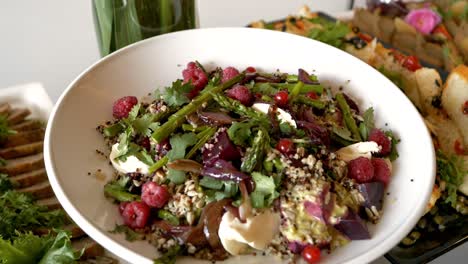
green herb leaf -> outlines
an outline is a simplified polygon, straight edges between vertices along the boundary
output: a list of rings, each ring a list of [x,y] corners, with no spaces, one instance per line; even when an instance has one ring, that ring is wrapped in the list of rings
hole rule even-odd
[[[47,264],[52,263],[69,264],[74,263],[80,258],[84,251],[79,252],[75,252],[71,244],[71,236],[64,231],[61,231],[57,233],[54,241],[53,241],[51,246],[47,249],[45,254],[42,258],[39,264]]]
[[[13,189],[13,185],[7,174],[4,174],[0,173],[0,194],[1,194],[9,190]]]
[[[252,206],[256,208],[261,208],[270,206],[272,204],[273,200],[277,198],[280,194],[274,189],[276,188],[273,177],[269,177],[257,172],[253,172],[251,175],[255,183],[255,190],[251,194],[252,202]]]
[[[291,123],[285,122],[281,122],[279,125],[280,130],[282,134],[287,135],[293,134],[292,133],[294,129],[290,124]]]
[[[199,182],[199,185],[203,187],[216,190],[220,190],[222,189],[224,185],[222,181],[209,177],[204,176]]]
[[[159,218],[166,221],[175,226],[177,226],[181,223],[179,223],[179,219],[168,211],[166,210],[160,209],[162,210],[158,210],[157,214],[158,218]]]
[[[144,239],[144,234],[139,234],[141,233],[136,232],[127,226],[125,225],[116,225],[114,229],[108,232],[115,234],[121,233],[125,234],[125,238],[126,240],[131,242],[133,241],[140,240]]]
[[[167,179],[168,179],[175,184],[181,184],[185,182],[186,178],[186,173],[183,171],[171,169],[168,169],[167,175]]]
[[[107,183],[104,187],[104,192],[106,196],[113,198],[118,201],[121,202],[128,202],[138,200],[140,200],[140,197],[138,195],[130,193],[128,190],[128,184],[131,180],[129,176],[123,176],[118,179],[118,180]]]
[[[135,119],[132,123],[132,125],[135,131],[140,134],[147,136],[145,137],[150,137],[154,130],[155,130],[159,127],[159,123],[153,121],[156,119],[157,115],[148,113],[146,114],[145,114],[141,117]]]
[[[185,134],[177,134],[171,137],[170,139],[171,151],[169,151],[167,155],[169,159],[169,161],[173,161],[177,159],[181,159],[185,157],[185,152],[187,148],[188,147],[193,145],[197,143],[197,138],[195,134],[193,133],[187,133]]]
[[[437,174],[441,180],[445,181],[448,195],[445,202],[449,203],[453,206],[455,206],[457,201],[457,191],[459,186],[463,183],[464,177],[468,172],[468,171],[464,171],[464,167],[463,160],[454,155],[450,156],[445,155],[442,151],[438,150],[436,154],[437,170]]]
[[[363,121],[364,122],[360,123],[359,128],[362,139],[365,141],[368,139],[369,134],[374,127],[374,111],[372,107],[369,107],[363,114]]]
[[[233,122],[229,129],[227,131],[229,137],[232,142],[237,145],[242,146],[247,146],[249,143],[251,139],[252,133],[252,129],[256,124],[253,122],[246,121],[248,122]]]
[[[154,260],[154,264],[175,264],[176,260],[176,258],[182,250],[180,245],[176,245],[172,247],[165,253],[160,257]]]
[[[184,84],[182,80],[178,80],[174,82],[173,82],[171,87],[166,87],[165,92],[162,96],[162,99],[170,106],[176,106],[174,107],[181,106],[189,102],[190,102],[190,100],[187,96],[188,93],[193,89],[193,85],[190,83],[186,83]]]
[[[144,163],[149,166],[151,166],[155,163],[153,159],[149,153],[144,149],[140,150],[142,151],[136,153],[135,156],[136,158]]]
[[[399,143],[399,139],[396,138],[396,137],[391,130],[385,131],[385,133],[386,136],[391,138],[391,151],[389,155],[389,159],[392,161],[396,160],[399,156],[397,148],[397,144]]]
[[[30,231],[27,233],[18,233],[11,241],[0,237],[0,263],[37,263],[40,259],[44,253],[46,247],[50,242],[51,238],[48,236],[41,237],[33,235]]]

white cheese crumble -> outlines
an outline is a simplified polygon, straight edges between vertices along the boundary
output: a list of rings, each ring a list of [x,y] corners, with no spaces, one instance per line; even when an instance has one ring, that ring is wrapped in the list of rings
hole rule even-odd
[[[279,118],[280,122],[284,122],[289,123],[292,127],[297,128],[296,122],[295,122],[290,114],[283,110],[279,108],[277,108],[278,120]],[[263,113],[268,114],[269,109],[271,105],[267,103],[256,103],[251,107],[258,111]]]
[[[117,157],[118,149],[118,143],[117,143],[112,146],[111,152],[109,158],[114,168],[118,171],[125,174],[127,173],[131,173],[138,172],[144,174],[148,174],[149,172],[149,166],[141,161],[136,157],[132,155],[127,157],[126,161],[122,161],[114,159]]]
[[[337,151],[336,152],[336,156],[337,154],[338,158],[346,162],[348,162],[359,157],[365,157],[370,159],[372,155],[373,152],[379,152],[380,148],[376,142],[371,141],[367,141],[365,142],[361,142],[350,145],[342,148]]]

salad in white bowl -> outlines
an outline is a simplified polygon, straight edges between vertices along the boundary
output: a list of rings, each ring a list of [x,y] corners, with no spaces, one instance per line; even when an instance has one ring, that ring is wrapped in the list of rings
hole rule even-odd
[[[377,223],[381,216],[385,189],[391,180],[392,162],[398,157],[396,145],[398,141],[389,128],[375,127],[373,108],[363,109],[345,92],[339,91],[335,93],[321,84],[317,76],[300,69],[296,75],[278,72],[266,73],[252,67],[240,70],[233,67],[207,69],[197,62],[190,62],[170,87],[152,94],[144,102],[133,96],[121,97],[111,106],[114,119],[98,126],[109,148],[109,159],[115,170],[115,177],[104,186],[104,194],[115,202],[125,225],[116,228],[152,243],[163,254],[154,263],[173,263],[177,256],[191,256],[201,259],[219,261],[237,255],[251,254],[274,255],[293,263],[301,257],[308,263],[319,263],[321,251],[331,251],[352,241],[372,238],[365,222]]]

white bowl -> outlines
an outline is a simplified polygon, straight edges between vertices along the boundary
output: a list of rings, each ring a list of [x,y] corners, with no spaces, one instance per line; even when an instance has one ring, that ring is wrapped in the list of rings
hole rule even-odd
[[[377,71],[349,54],[316,41],[290,34],[265,30],[242,28],[217,28],[192,30],[162,35],[127,47],[97,62],[75,79],[62,95],[54,109],[48,124],[45,143],[45,162],[52,186],[59,200],[67,212],[78,225],[94,239],[115,254],[133,263],[152,263],[151,259],[157,256],[156,250],[145,242],[127,242],[123,236],[108,233],[121,220],[116,206],[104,198],[103,189],[105,181],[89,175],[101,168],[110,179],[112,172],[107,160],[96,154],[95,149],[105,150],[102,137],[95,129],[97,125],[112,118],[111,107],[114,100],[127,95],[143,96],[157,88],[167,86],[174,80],[181,77],[181,71],[188,61],[199,60],[203,65],[234,66],[243,69],[248,66],[254,66],[265,71],[274,71],[278,69],[284,72],[296,73],[298,68],[314,71],[322,82],[343,86],[345,91],[356,97],[363,107],[374,106],[377,126],[384,127],[386,123],[401,139],[398,149],[400,156],[394,165],[392,180],[385,196],[383,217],[377,225],[370,225],[372,239],[353,242],[323,258],[323,263],[362,263],[369,262],[384,254],[398,243],[414,226],[422,214],[429,198],[434,180],[435,166],[434,152],[429,134],[416,109],[399,89]],[[231,259],[228,263],[265,263],[261,257],[245,256]],[[181,263],[206,263],[190,260],[182,260]]]

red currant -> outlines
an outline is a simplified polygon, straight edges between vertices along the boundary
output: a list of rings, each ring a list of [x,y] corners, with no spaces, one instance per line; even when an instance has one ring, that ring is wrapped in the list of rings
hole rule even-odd
[[[310,264],[318,263],[320,261],[320,257],[321,253],[319,248],[311,245],[307,245],[303,250],[302,252],[302,256],[305,261]]]
[[[294,144],[292,140],[291,139],[281,138],[277,144],[276,149],[282,153],[287,155],[288,154],[292,154],[294,151]]]
[[[288,92],[284,91],[279,91],[274,97],[274,99],[277,105],[281,107],[287,106],[288,102]]]

